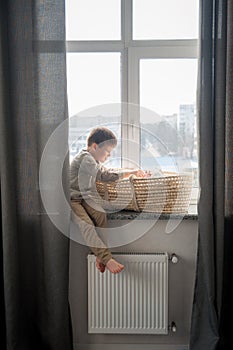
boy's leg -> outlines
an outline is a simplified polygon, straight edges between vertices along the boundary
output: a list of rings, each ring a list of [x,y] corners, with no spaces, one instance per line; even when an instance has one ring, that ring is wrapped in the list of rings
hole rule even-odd
[[[96,229],[99,235],[103,241],[106,245],[107,247],[107,242],[106,229],[105,232],[100,230],[99,229],[108,227],[107,226],[107,219],[106,212],[100,207],[95,203],[94,204],[94,209],[90,202],[88,203],[82,200],[82,204],[88,214],[94,223],[96,227]],[[97,255],[96,260],[96,267],[102,272],[106,271],[105,270],[105,265]]]
[[[99,235],[105,244],[108,245],[108,241],[107,230],[105,230],[107,228],[107,217],[106,213],[103,209],[103,208],[98,205],[95,202],[92,207],[92,202],[88,201],[88,204],[86,201],[82,201],[82,204],[89,216],[92,220],[93,221]],[[105,229],[104,230],[100,230],[103,229]]]
[[[99,229],[108,227],[107,226],[107,218],[106,214],[102,208],[100,206],[100,209],[96,203],[94,204],[95,208],[93,208],[93,206],[88,204],[84,201],[82,201],[82,204],[88,214],[94,223],[96,227],[96,231],[97,231],[101,239],[106,245],[107,247],[107,238],[106,233],[104,236],[104,232],[100,230]],[[105,265],[97,255],[96,260],[96,267],[101,271],[99,272],[104,272],[105,270]]]
[[[83,201],[82,204],[91,218],[95,224],[97,228],[106,228],[107,226],[107,217],[106,213],[103,209],[103,208],[99,206],[95,203],[94,202],[92,207],[91,202],[86,203],[88,202]],[[115,273],[121,272],[125,266],[120,263],[115,260],[115,259],[111,258],[107,263],[104,263],[110,272]],[[100,270],[102,268],[101,264],[101,260],[98,260],[98,256],[96,261],[97,265],[98,268],[98,265]],[[107,230],[105,230],[105,237],[103,237],[104,242],[107,243],[107,238],[106,234]]]
[[[112,258],[111,252],[109,250],[100,238],[97,233],[95,228],[94,223],[88,214],[86,210],[79,200],[77,201],[71,200],[71,207],[74,213],[73,214],[73,218],[74,222],[78,224],[79,227],[85,241],[95,255],[96,256],[105,264]],[[103,217],[102,220],[104,221]]]

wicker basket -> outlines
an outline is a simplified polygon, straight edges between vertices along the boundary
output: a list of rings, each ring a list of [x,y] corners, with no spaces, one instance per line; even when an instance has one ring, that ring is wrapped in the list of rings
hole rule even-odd
[[[98,201],[103,208],[107,210],[131,210],[141,212],[167,213],[186,214],[188,211],[192,187],[192,175],[188,174],[164,173],[164,177],[135,178],[137,177],[131,175],[129,178],[110,183],[98,182],[96,183],[96,187],[99,194],[100,195]]]

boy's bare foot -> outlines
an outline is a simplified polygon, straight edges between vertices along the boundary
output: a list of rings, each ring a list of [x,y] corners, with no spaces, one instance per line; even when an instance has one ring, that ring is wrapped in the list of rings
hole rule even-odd
[[[96,259],[96,266],[98,270],[102,273],[105,271],[105,266],[97,256]]]
[[[107,262],[106,267],[110,272],[116,274],[120,272],[124,269],[124,265],[121,264],[114,259],[112,258]]]

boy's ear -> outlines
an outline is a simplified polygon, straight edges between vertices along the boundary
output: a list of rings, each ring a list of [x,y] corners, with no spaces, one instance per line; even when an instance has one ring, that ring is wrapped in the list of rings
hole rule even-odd
[[[92,146],[94,150],[96,150],[98,145],[96,144],[98,143],[93,143]]]

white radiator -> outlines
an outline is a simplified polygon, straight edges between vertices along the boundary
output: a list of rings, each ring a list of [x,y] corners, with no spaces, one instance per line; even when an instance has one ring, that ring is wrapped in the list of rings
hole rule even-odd
[[[114,257],[125,266],[123,271],[115,275],[106,270],[103,274],[99,272],[95,266],[95,255],[88,255],[88,329],[89,333],[107,333],[168,334],[168,253],[163,254],[114,254]]]

